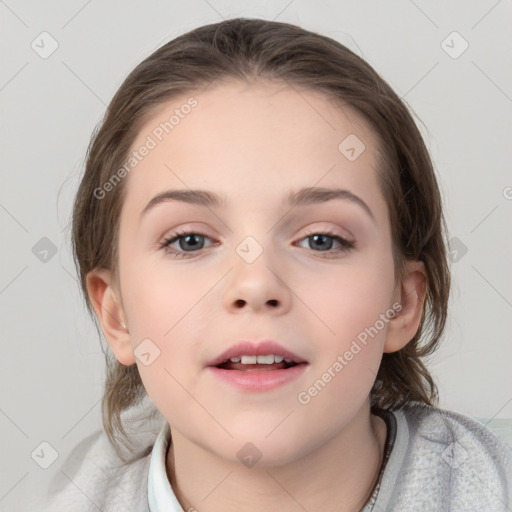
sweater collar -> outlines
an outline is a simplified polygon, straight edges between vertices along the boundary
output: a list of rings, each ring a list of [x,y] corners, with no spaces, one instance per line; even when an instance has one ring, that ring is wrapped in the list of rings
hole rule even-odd
[[[166,457],[169,445],[171,434],[169,424],[166,422],[159,434],[152,449],[148,478],[148,502],[150,512],[184,512],[173,491],[168,479],[166,469]]]

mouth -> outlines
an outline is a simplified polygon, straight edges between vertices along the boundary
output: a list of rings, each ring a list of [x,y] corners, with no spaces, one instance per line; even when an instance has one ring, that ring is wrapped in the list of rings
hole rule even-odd
[[[301,357],[273,341],[264,341],[257,344],[249,342],[241,342],[228,349],[207,364],[207,369],[213,377],[229,387],[246,393],[267,392],[286,386],[303,375],[309,363]]]
[[[215,366],[216,368],[224,370],[243,371],[261,371],[284,370],[294,367],[300,364],[307,364],[304,362],[300,363],[296,362],[291,359],[280,356],[269,354],[270,355],[254,356],[243,356],[230,358]]]
[[[248,371],[253,370],[275,370],[286,369],[300,364],[307,363],[305,359],[274,341],[270,340],[266,340],[257,343],[253,343],[248,341],[242,341],[229,348],[208,362],[205,366],[228,370]]]

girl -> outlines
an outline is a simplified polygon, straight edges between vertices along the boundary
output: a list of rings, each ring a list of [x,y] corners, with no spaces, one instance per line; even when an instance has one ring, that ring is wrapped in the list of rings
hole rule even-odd
[[[499,511],[512,510],[512,454],[507,445],[474,419],[437,408],[437,388],[423,361],[438,345],[446,323],[450,281],[441,201],[432,163],[417,127],[403,102],[367,63],[336,41],[289,24],[253,19],[233,19],[194,30],[167,43],[135,68],[119,89],[89,147],[86,169],[76,198],[73,220],[74,252],[84,294],[109,344],[103,414],[106,437],[93,435],[76,448],[55,484],[48,510],[162,511],[408,511],[473,510]],[[140,423],[130,435],[127,415],[146,401]],[[134,442],[137,429],[148,433],[147,439]],[[149,421],[157,416],[162,420],[152,434]]]

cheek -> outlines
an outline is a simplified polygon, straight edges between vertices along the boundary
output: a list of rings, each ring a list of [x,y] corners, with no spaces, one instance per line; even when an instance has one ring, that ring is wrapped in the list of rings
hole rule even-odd
[[[328,339],[330,333],[333,339],[337,339],[341,346],[355,337],[366,328],[374,324],[391,306],[394,287],[394,276],[392,262],[392,258],[368,258],[353,265],[340,267],[339,269],[310,277],[307,283],[303,283],[304,294],[307,298],[307,304],[310,308],[322,321],[319,325],[325,332],[324,339]]]
[[[210,331],[211,326],[216,327],[215,318],[204,308],[212,296],[213,288],[223,274],[185,271],[177,265],[172,266],[164,261],[157,262],[134,258],[125,261],[122,283],[123,301],[131,336],[131,344],[137,358],[137,365],[146,390],[156,405],[166,406],[165,397],[185,410],[191,406],[189,396],[178,383],[186,383],[187,388],[194,385],[200,362],[197,355],[201,353],[201,342]],[[156,354],[155,359],[148,365],[143,364],[144,358],[140,356],[143,347],[148,348],[152,358]]]
[[[153,262],[134,259],[130,261],[126,261],[125,272],[122,276],[122,288],[125,309],[132,333],[132,328],[142,335],[151,335],[161,338],[172,329],[183,318],[200,303],[201,299],[216,280],[211,283],[204,276],[197,273],[180,271],[178,266],[171,270],[164,262]]]
[[[146,391],[155,405],[162,411],[170,413],[178,409],[186,414],[193,405],[189,395],[183,387],[194,388],[197,377],[197,342],[193,335],[195,329],[197,329],[201,300],[212,285],[192,273],[172,272],[158,264],[153,265],[134,260],[130,264],[126,263],[123,281],[123,293],[125,310],[130,331],[132,347],[137,357],[137,366]],[[143,352],[149,353],[149,364],[145,364]]]
[[[339,425],[339,410],[343,410],[348,416],[355,414],[358,409],[368,396],[376,377],[382,356],[388,324],[395,314],[392,309],[393,275],[387,274],[377,264],[372,267],[352,268],[348,271],[331,276],[327,293],[321,292],[318,286],[310,296],[319,317],[323,323],[317,322],[317,359],[305,387],[298,391],[297,399],[310,414],[317,414],[328,423]],[[340,408],[332,408],[333,400]]]

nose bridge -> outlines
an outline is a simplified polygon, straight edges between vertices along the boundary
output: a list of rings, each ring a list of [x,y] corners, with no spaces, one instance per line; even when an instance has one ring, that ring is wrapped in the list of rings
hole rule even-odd
[[[257,235],[259,239],[251,235],[246,236],[235,248],[235,253],[233,259],[233,269],[230,273],[229,283],[225,291],[225,307],[232,310],[247,309],[257,311],[268,308],[282,312],[288,309],[290,304],[290,292],[285,283],[285,279],[282,277],[283,267],[279,262],[275,247],[272,247],[272,233]]]

